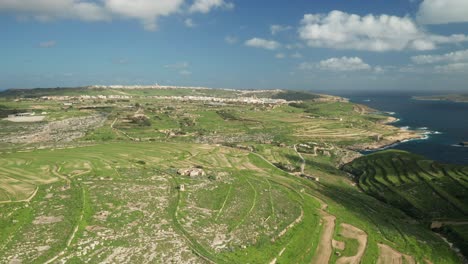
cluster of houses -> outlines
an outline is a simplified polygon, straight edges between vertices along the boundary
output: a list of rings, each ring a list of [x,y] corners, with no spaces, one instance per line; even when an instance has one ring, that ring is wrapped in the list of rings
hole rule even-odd
[[[87,88],[94,89],[181,89],[202,90],[209,90],[214,88],[203,87],[197,86],[177,86],[163,85],[155,84],[153,85],[96,85],[90,86]],[[219,88],[218,90],[230,91],[237,92],[243,94],[259,93],[270,92],[275,92],[277,93],[283,91],[278,89],[270,90],[243,90],[224,88]]]
[[[200,90],[204,90],[209,89],[211,88],[203,87],[195,87],[175,86],[170,86],[155,84],[153,85],[96,85],[90,86],[87,88],[94,89],[185,89]]]
[[[82,100],[101,99],[131,99],[132,97],[133,96],[125,95],[82,95],[78,96],[42,96],[41,99],[46,100],[62,101],[75,100]]]
[[[232,103],[255,104],[267,104],[274,105],[287,104],[293,102],[282,99],[263,98],[249,97],[225,98],[218,97],[202,96],[147,96],[150,98],[162,100],[173,100],[186,102],[189,101],[198,101],[208,103]],[[41,96],[41,100],[66,101],[80,100],[107,99],[130,99],[134,96],[126,95],[81,95],[79,96]]]
[[[275,105],[292,103],[289,101],[282,99],[261,98],[249,97],[225,98],[216,97],[202,96],[151,96],[151,98],[165,100],[174,100],[187,102],[188,101],[199,101],[209,103],[232,103],[255,104],[273,104]]]

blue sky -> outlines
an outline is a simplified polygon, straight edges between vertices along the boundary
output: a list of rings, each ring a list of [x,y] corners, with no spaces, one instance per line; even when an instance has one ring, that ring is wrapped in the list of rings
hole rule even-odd
[[[455,90],[468,91],[468,0],[462,0],[315,0],[255,0],[28,0],[0,0],[0,89],[9,88],[72,86],[99,84],[145,84],[190,85],[233,88],[279,88],[321,90],[428,90],[441,92]]]

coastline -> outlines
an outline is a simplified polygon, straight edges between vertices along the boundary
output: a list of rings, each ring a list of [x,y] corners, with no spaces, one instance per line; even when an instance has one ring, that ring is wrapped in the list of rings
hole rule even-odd
[[[351,146],[350,149],[357,151],[364,152],[370,152],[382,150],[393,147],[400,144],[411,141],[418,140],[423,140],[428,139],[427,134],[416,131],[408,131],[399,133],[395,135],[389,136],[384,138],[379,141],[374,142],[362,143]]]
[[[464,97],[459,98],[455,97],[447,96],[412,96],[414,97],[410,97],[414,100],[423,101],[441,101],[457,103],[468,103],[468,99],[467,99]]]
[[[400,119],[396,118],[392,116],[387,117],[389,118],[381,125],[390,127],[395,130],[395,134],[387,136],[384,136],[378,140],[373,142],[362,143],[356,144],[350,147],[351,150],[362,152],[370,152],[382,150],[401,144],[407,142],[417,140],[424,140],[429,138],[428,134],[431,134],[426,131],[418,130],[411,130],[397,127],[391,124],[398,122]]]

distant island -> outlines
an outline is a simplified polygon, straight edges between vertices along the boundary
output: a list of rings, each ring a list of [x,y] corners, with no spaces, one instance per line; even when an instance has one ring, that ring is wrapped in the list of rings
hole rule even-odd
[[[462,102],[468,102],[468,94],[449,94],[445,95],[441,95],[421,96],[414,96],[413,99],[418,100],[424,100],[439,101],[443,101]]]

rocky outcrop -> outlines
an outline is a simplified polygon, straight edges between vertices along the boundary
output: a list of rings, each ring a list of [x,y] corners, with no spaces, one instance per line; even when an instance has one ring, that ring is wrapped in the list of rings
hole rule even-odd
[[[15,143],[25,144],[29,143],[50,142],[70,142],[85,135],[86,132],[102,125],[106,121],[106,116],[102,114],[83,117],[73,118],[50,122],[39,127],[37,130],[20,133],[17,135],[0,138],[0,142]]]

